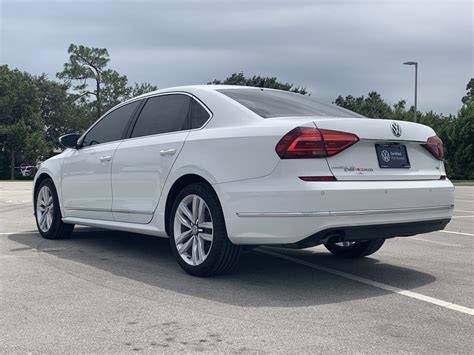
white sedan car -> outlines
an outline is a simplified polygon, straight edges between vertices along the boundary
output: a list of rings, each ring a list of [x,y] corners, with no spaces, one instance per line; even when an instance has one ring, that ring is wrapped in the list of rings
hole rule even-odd
[[[38,229],[43,237],[51,239],[68,237],[76,224],[140,233],[170,238],[173,253],[184,270],[193,275],[204,276],[226,272],[236,264],[243,246],[282,245],[303,248],[323,244],[338,257],[364,257],[377,251],[387,238],[409,236],[443,229],[453,216],[454,187],[445,174],[442,142],[430,127],[410,122],[365,118],[353,112],[298,94],[278,90],[248,87],[203,85],[179,87],[156,91],[126,101],[107,112],[81,136],[72,134],[61,137],[61,142],[68,149],[44,162],[36,175],[34,185],[34,208]]]

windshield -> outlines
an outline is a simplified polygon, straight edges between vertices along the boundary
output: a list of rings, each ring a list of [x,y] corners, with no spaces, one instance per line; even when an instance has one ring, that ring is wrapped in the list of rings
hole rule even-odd
[[[272,90],[250,88],[248,89],[221,89],[217,91],[227,96],[243,105],[255,113],[264,118],[298,116],[313,116],[336,117],[365,117],[358,114],[335,105],[322,102],[301,94],[284,91]]]

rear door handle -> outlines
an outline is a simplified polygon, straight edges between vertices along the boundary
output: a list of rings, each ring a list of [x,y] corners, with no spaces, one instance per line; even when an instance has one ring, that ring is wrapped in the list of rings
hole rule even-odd
[[[176,151],[176,149],[171,149],[173,148],[169,149],[160,150],[160,155],[164,156],[165,155],[174,155]]]
[[[110,156],[102,156],[99,158],[101,162],[103,162],[110,161],[112,157]]]

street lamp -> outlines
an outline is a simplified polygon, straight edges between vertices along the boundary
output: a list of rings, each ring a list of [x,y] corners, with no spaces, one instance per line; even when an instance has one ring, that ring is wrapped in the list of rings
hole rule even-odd
[[[402,63],[405,65],[414,65],[415,67],[415,86],[414,103],[414,122],[417,122],[417,76],[418,66],[418,62],[412,61]]]

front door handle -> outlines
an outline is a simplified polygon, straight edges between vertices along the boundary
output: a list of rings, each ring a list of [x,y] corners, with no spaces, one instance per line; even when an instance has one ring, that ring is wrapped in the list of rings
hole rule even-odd
[[[176,149],[163,149],[165,150],[160,150],[160,155],[164,156],[165,155],[174,155],[176,151]]]
[[[109,161],[113,158],[110,156],[102,156],[99,158],[101,162],[104,162]]]

